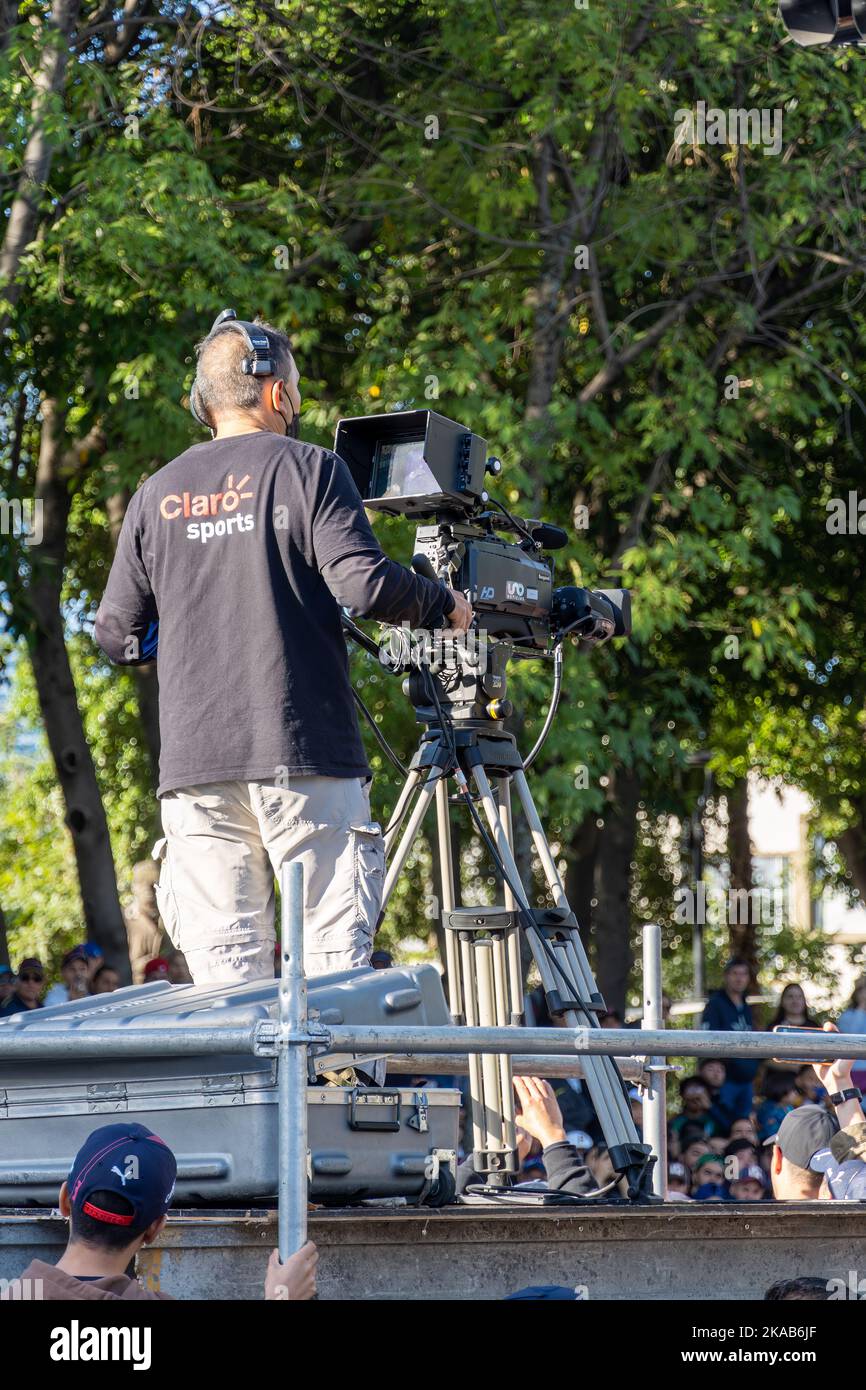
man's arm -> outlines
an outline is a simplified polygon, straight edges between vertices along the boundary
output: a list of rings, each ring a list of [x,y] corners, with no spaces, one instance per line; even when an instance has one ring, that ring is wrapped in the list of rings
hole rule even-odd
[[[361,498],[346,465],[337,456],[329,456],[330,466],[326,465],[312,528],[313,546],[319,570],[337,602],[357,616],[374,618],[386,622],[406,621],[413,627],[430,629],[450,617],[468,622],[472,615],[466,602],[439,583],[417,574],[387,557],[382,550],[367,519]]]
[[[97,615],[94,630],[95,640],[113,663],[125,665],[141,664],[154,660],[157,650],[159,614],[142,558],[137,527],[138,506],[134,497],[127,510],[105,591]]]
[[[513,1079],[514,1089],[521,1106],[521,1112],[515,1121],[525,1132],[538,1139],[543,1149],[542,1159],[550,1189],[582,1195],[596,1190],[597,1185],[590,1171],[582,1161],[576,1149],[567,1139],[562,1120],[562,1114],[551,1086],[546,1080],[537,1077],[515,1075]]]
[[[836,1094],[852,1087],[853,1060],[838,1059],[834,1061],[822,1063],[816,1062],[812,1065],[820,1084],[827,1090],[828,1095]],[[863,1120],[861,1101],[855,1098],[834,1106],[835,1114],[841,1129],[845,1129],[852,1124]],[[839,1033],[838,1027],[829,1021],[823,1025],[824,1032]]]

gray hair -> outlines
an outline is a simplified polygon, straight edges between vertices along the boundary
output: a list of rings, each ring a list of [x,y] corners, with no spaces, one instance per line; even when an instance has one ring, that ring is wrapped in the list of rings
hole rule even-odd
[[[258,407],[266,378],[244,375],[241,364],[248,351],[244,338],[238,331],[225,325],[201,340],[196,346],[197,368],[193,389],[199,411],[209,421],[228,410],[251,410]],[[289,376],[292,360],[291,343],[286,334],[271,325],[257,321],[256,326],[264,332],[268,340],[276,377]]]

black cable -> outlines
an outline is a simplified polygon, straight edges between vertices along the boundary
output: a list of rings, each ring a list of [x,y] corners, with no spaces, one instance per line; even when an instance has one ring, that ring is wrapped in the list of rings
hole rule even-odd
[[[521,534],[535,546],[540,549],[526,524],[509,512],[507,508],[499,501],[496,498],[488,497],[488,503],[495,507],[507,517],[515,531],[519,534]]]
[[[377,724],[374,717],[354,687],[351,687],[353,698],[370,727],[379,745],[392,763],[402,775],[408,777],[410,771],[401,761],[395,751],[391,748]]]
[[[536,743],[528,755],[523,761],[524,771],[528,769],[536,759],[548,736],[557,710],[561,692],[563,671],[563,658],[561,642],[554,648],[554,677],[551,698],[545,720]]]

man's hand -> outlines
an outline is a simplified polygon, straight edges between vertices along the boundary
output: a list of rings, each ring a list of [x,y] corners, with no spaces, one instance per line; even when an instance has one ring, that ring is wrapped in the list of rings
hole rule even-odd
[[[312,1242],[308,1241],[299,1251],[289,1257],[285,1264],[280,1263],[278,1251],[273,1250],[269,1259],[265,1283],[265,1299],[275,1301],[303,1301],[312,1299],[316,1292],[316,1270],[318,1259],[318,1251]]]
[[[544,1149],[552,1144],[564,1141],[566,1137],[562,1122],[562,1115],[551,1086],[546,1080],[532,1076],[513,1076],[513,1084],[522,1112],[517,1119],[518,1125],[530,1135],[538,1139]]]
[[[451,613],[447,616],[446,620],[450,629],[459,632],[467,632],[472,622],[474,615],[470,604],[461,591],[450,588],[449,591],[455,600],[455,605]]]
[[[830,1062],[814,1062],[812,1065],[819,1082],[830,1094],[846,1089],[851,1086],[851,1075],[853,1064],[853,1060],[837,1060]],[[835,1033],[839,1032],[838,1026],[831,1022],[824,1022],[823,1031]]]

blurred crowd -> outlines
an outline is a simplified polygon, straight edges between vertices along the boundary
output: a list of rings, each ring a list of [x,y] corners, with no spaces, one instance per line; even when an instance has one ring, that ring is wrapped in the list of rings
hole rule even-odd
[[[113,993],[120,985],[120,975],[105,959],[97,944],[88,941],[72,948],[62,957],[58,980],[49,986],[48,974],[41,960],[35,957],[28,957],[21,961],[15,973],[9,965],[0,965],[0,1017],[45,1007],[52,1007],[92,996]],[[152,959],[144,966],[144,984],[163,979],[175,984],[193,982],[182,952],[177,951]]]

